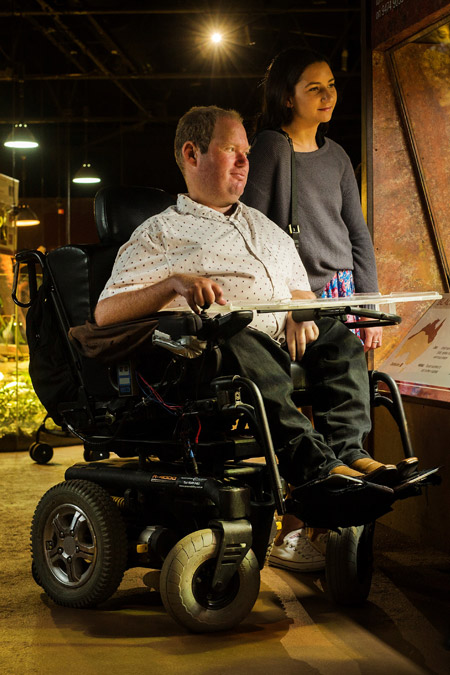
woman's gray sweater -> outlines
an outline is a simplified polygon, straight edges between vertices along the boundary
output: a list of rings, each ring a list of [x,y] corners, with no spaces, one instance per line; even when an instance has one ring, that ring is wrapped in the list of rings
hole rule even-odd
[[[341,146],[326,137],[324,143],[317,151],[306,153],[295,152],[298,189],[298,213],[300,228],[299,252],[308,274],[312,290],[318,295],[337,271],[348,269],[353,270],[356,293],[373,292],[378,290],[375,258],[371,238],[362,213],[358,188],[350,159]],[[288,140],[279,132],[269,130],[259,133],[251,149],[249,179],[241,201],[260,210],[283,229],[287,231],[290,219],[291,187],[291,152]]]

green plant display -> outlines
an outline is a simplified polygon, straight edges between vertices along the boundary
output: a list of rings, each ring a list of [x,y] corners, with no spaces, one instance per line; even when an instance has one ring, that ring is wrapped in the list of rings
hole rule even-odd
[[[33,389],[30,377],[27,372],[20,372],[16,378],[15,374],[5,374],[3,379],[0,382],[0,437],[17,431],[25,435],[30,435],[34,433],[41,423],[46,413],[45,409],[40,402]]]

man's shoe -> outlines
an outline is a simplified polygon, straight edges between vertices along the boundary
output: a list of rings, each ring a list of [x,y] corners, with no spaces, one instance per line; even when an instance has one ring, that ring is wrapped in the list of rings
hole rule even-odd
[[[404,481],[417,474],[417,468],[419,461],[417,457],[408,457],[399,462],[396,466],[399,476],[399,482]]]
[[[388,487],[392,487],[399,483],[399,471],[395,465],[385,464],[363,475],[362,479],[371,483]]]
[[[350,466],[353,469],[363,474],[362,479],[375,484],[392,487],[399,482],[399,473],[398,468],[394,465],[381,463],[369,457],[365,457],[354,461]],[[344,473],[339,470],[341,468],[336,466],[335,471],[337,473]]]
[[[274,544],[268,560],[270,566],[276,567],[293,571],[304,572],[324,570],[325,566],[325,557],[310,541],[304,529],[298,529],[291,532],[285,537],[282,544],[278,546]],[[328,537],[328,534],[318,534],[317,539],[322,538],[320,544],[324,543],[323,539]]]

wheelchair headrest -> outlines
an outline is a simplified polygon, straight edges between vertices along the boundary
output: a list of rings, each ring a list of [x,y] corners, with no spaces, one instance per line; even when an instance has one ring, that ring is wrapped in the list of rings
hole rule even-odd
[[[119,187],[106,187],[99,190],[95,197],[94,206],[96,226],[100,241],[104,244],[122,244],[128,240],[134,230],[150,216],[160,213],[175,202],[174,198],[164,191],[156,188],[135,186],[127,187],[121,186]]]

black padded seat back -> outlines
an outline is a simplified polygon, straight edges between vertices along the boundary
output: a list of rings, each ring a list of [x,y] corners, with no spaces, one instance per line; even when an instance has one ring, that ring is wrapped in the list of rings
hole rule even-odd
[[[119,245],[106,246],[105,245],[67,245],[49,252],[47,256],[47,264],[54,280],[59,297],[62,303],[69,326],[75,326],[84,324],[86,320],[92,321],[95,308],[100,294],[110,276],[114,261],[118,251]]]
[[[115,245],[107,246],[95,244],[96,245],[69,245],[50,251],[46,257],[47,267],[52,276],[59,300],[62,307],[67,324],[66,328],[84,324],[86,320],[92,321],[94,317],[94,312],[99,296],[109,277],[119,246]],[[81,367],[81,374],[85,388],[89,395],[102,400],[108,400],[117,396],[117,392],[111,384],[107,366],[96,361],[79,356]]]
[[[174,199],[162,190],[144,187],[107,187],[100,190],[95,197],[95,215],[100,244],[74,245],[67,245],[51,251],[46,255],[46,265],[54,284],[65,326],[60,328],[65,331],[74,326],[82,325],[87,321],[93,321],[95,308],[101,293],[110,276],[117,253],[121,245],[127,241],[135,228],[152,215],[159,213],[174,203]],[[80,356],[81,374],[84,385],[89,395],[105,400],[116,397],[117,393],[110,382],[110,373],[108,367],[92,359],[88,359]]]
[[[121,186],[117,187],[106,187],[99,190],[95,197],[94,208],[96,225],[99,238],[102,244],[122,244],[128,240],[135,229],[148,218],[163,211],[175,203],[175,199],[165,191],[156,188],[135,186]]]

